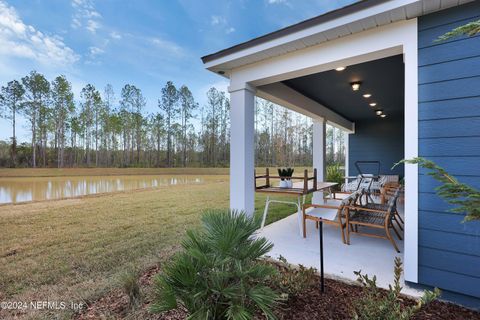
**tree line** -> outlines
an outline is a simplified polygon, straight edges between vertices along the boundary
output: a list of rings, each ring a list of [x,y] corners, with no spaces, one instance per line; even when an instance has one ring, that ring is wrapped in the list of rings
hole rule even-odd
[[[201,166],[206,167],[229,166],[230,118],[230,103],[226,93],[213,87],[208,90],[206,104],[200,107],[187,85],[177,87],[170,80],[160,89],[156,112],[146,112],[146,100],[140,88],[130,84],[124,85],[117,97],[111,84],[100,90],[90,83],[83,87],[76,101],[71,84],[63,74],[49,82],[41,73],[33,71],[19,80],[12,80],[0,89],[0,116],[10,121],[12,135],[9,141],[0,141],[0,166],[19,167],[173,167]],[[257,165],[312,165],[312,124],[308,118],[262,99],[257,99],[255,114],[255,152]],[[27,120],[30,139],[18,145],[16,131],[18,115]],[[341,147],[332,138],[331,151],[332,161],[341,161]],[[334,135],[334,130],[331,126],[327,131],[327,140],[329,132]]]

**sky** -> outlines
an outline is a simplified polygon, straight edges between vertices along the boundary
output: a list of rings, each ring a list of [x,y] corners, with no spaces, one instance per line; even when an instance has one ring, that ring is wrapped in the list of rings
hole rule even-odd
[[[169,79],[179,87],[184,84],[188,86],[200,104],[206,103],[206,91],[213,86],[226,91],[228,84],[225,79],[204,69],[200,58],[206,55],[354,2],[353,0],[136,0],[0,0],[0,85],[4,86],[13,79],[20,79],[32,70],[42,73],[50,80],[63,73],[72,84],[76,101],[82,88],[89,82],[102,92],[107,83],[113,84],[117,100],[122,87],[127,83],[135,85],[141,89],[147,101],[146,113],[158,112],[157,102],[162,88]],[[25,120],[20,118],[17,132],[19,141],[28,141],[30,136]],[[0,140],[6,140],[12,135],[9,121],[0,119]]]

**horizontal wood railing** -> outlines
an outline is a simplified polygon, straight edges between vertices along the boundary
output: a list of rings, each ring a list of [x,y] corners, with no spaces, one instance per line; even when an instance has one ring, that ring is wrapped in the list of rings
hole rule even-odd
[[[256,175],[256,170],[254,173],[255,192],[283,193],[286,194],[307,194],[312,192],[317,191],[317,169],[314,169],[313,176],[308,176],[308,170],[305,168],[303,177],[299,176],[285,177],[275,175],[275,176],[270,175],[269,168],[266,168],[266,173],[262,175]],[[303,181],[303,188],[294,187],[290,188],[286,188],[274,187],[271,183],[271,179],[281,179],[298,180]],[[257,180],[265,178],[265,184],[261,185],[257,185]],[[313,181],[313,184],[311,188],[309,188],[309,181]]]

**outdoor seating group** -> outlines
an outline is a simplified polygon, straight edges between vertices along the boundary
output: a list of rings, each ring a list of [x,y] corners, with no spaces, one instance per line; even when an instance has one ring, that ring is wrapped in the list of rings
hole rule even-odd
[[[400,251],[392,235],[392,230],[399,240],[402,240],[401,232],[403,231],[403,220],[397,209],[397,203],[402,191],[400,184],[390,183],[381,188],[379,202],[374,201],[368,189],[362,188],[346,195],[343,199],[332,198],[322,204],[305,204],[303,207],[303,236],[306,237],[306,223],[308,220],[316,222],[317,228],[320,221],[324,223],[337,226],[340,230],[342,241],[346,244],[350,244],[350,236],[352,233],[360,235],[386,239],[390,241],[397,252],[401,252]],[[383,234],[378,232],[368,232],[369,229],[383,230]]]

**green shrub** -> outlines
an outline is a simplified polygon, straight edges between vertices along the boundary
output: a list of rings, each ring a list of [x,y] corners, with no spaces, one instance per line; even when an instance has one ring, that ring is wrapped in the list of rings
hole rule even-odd
[[[316,276],[317,270],[314,268],[307,268],[301,264],[296,268],[288,264],[287,260],[284,257],[280,256],[279,261],[283,264],[279,266],[279,272],[272,277],[272,285],[280,291],[284,300],[288,299],[291,296],[297,296],[303,294],[306,289],[310,288],[318,283],[318,277]]]
[[[172,261],[165,266],[163,274],[158,275],[155,279],[155,286],[156,298],[152,308],[152,312],[161,312],[176,308],[180,305],[187,309],[190,315],[188,319],[251,319],[259,310],[269,319],[275,318],[271,308],[277,301],[278,295],[263,283],[275,275],[276,269],[257,260],[270,251],[273,245],[264,238],[257,238],[253,235],[257,229],[257,223],[243,213],[231,212],[211,212],[202,216],[202,228],[196,231],[188,230],[186,238],[182,243],[183,251],[176,255]]]
[[[140,287],[138,281],[139,273],[135,271],[129,270],[121,274],[120,279],[121,286],[123,290],[127,295],[129,299],[129,306],[132,308],[136,307],[141,301],[141,294]]]
[[[472,186],[459,182],[456,178],[452,176],[441,167],[437,165],[432,161],[419,157],[407,160],[403,160],[393,166],[394,167],[402,163],[413,164],[418,164],[419,166],[428,170],[427,174],[442,184],[435,188],[438,196],[454,206],[450,211],[458,213],[465,214],[464,222],[469,221],[480,220],[480,190],[478,190]]]
[[[345,181],[344,179],[344,175],[338,164],[334,164],[334,165],[327,166],[326,171],[326,181],[331,182],[335,182],[339,184],[335,187],[336,190],[340,190],[341,186]]]
[[[358,276],[357,280],[366,290],[364,296],[355,303],[354,319],[361,320],[404,320],[411,319],[413,315],[426,305],[434,300],[441,294],[437,288],[433,291],[424,291],[423,296],[419,299],[418,303],[412,306],[404,306],[401,294],[402,288],[400,284],[401,275],[403,271],[402,263],[400,258],[396,257],[394,271],[394,285],[389,285],[389,290],[385,291],[377,287],[376,282],[376,275],[371,280],[368,275],[364,275],[359,271],[354,273]]]

